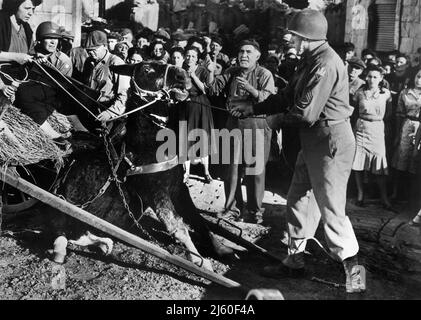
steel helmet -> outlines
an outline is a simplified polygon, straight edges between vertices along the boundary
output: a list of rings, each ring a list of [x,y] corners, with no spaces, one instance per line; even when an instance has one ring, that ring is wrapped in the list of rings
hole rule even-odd
[[[320,12],[316,10],[304,9],[294,15],[288,24],[288,31],[294,34],[307,39],[312,40],[327,40],[328,23],[324,15]]]
[[[36,31],[36,40],[38,41],[42,40],[46,38],[50,38],[57,39],[62,38],[62,34],[61,30],[59,26],[53,22],[49,21],[45,22],[44,22],[39,25]]]

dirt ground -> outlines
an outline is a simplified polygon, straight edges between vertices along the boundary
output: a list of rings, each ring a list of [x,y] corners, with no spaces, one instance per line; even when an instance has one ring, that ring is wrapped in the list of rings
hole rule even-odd
[[[69,247],[69,254],[64,265],[59,266],[49,260],[45,251],[52,245],[45,242],[42,234],[24,231],[25,228],[38,229],[32,224],[42,212],[33,211],[23,217],[3,224],[3,233],[0,239],[0,300],[30,300],[35,299],[60,300],[213,300],[244,299],[247,292],[229,289],[219,286],[123,243],[116,242],[113,253],[108,257],[77,247]],[[259,272],[263,267],[272,263],[267,258],[254,254],[227,242],[236,249],[239,259],[235,261],[225,263],[211,259],[215,271],[250,288],[263,288],[278,289],[287,300],[348,299],[343,287],[337,287],[314,281],[309,277],[305,279],[272,279],[261,276]],[[285,194],[285,186],[278,184],[276,179],[270,179],[264,201],[266,210],[263,225],[255,225],[244,223],[237,223],[243,230],[244,237],[253,242],[282,257],[286,254],[286,247],[281,241],[284,232]],[[367,292],[358,299],[421,299],[421,289],[414,284],[405,284],[367,269]],[[197,206],[205,212],[216,212],[222,208],[224,200],[223,183],[217,179],[210,185],[203,184],[201,178],[192,178],[190,188],[191,194]],[[333,261],[320,250],[310,247],[306,262],[311,275],[321,279],[341,284],[345,283],[342,265]],[[58,273],[65,282],[56,283]],[[362,210],[350,205],[347,211]],[[362,251],[361,260],[364,265],[364,255]],[[206,218],[215,219],[206,213]]]

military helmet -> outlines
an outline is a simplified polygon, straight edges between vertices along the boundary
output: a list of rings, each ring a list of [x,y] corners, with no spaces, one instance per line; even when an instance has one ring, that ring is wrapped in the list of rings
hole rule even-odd
[[[62,38],[62,34],[61,30],[59,26],[53,22],[49,21],[45,22],[44,22],[39,25],[36,31],[36,41],[40,41],[44,39],[49,38],[57,39]]]
[[[328,23],[324,15],[320,12],[316,10],[304,9],[294,15],[288,24],[288,31],[294,34],[307,39],[312,40],[327,40]]]

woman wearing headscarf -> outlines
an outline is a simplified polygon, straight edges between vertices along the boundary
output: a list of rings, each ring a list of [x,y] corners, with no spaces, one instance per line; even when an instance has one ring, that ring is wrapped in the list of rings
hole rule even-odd
[[[24,64],[31,61],[31,56],[28,54],[33,51],[34,46],[33,37],[32,38],[33,32],[29,24],[30,19],[34,13],[35,8],[42,3],[42,0],[4,0],[2,9],[0,12],[0,62],[16,62],[20,64]],[[0,78],[0,91],[9,99],[13,97],[16,89],[13,86],[4,84]]]

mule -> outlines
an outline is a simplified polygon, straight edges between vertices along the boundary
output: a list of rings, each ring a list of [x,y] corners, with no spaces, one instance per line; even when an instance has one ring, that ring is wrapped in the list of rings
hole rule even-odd
[[[183,165],[178,164],[176,155],[168,155],[168,161],[157,164],[156,151],[162,142],[156,141],[157,132],[171,122],[165,121],[175,106],[170,106],[164,101],[157,101],[145,109],[129,115],[126,124],[126,133],[123,137],[117,134],[110,138],[109,158],[102,142],[91,142],[91,150],[76,155],[73,164],[65,169],[64,177],[56,193],[65,197],[67,201],[77,204],[89,203],[85,209],[117,226],[127,230],[137,224],[137,219],[141,226],[143,209],[150,207],[164,226],[167,233],[187,250],[187,256],[190,261],[212,271],[212,265],[208,259],[203,259],[202,254],[213,255],[220,258],[233,258],[233,250],[223,245],[208,228],[205,221],[193,203],[188,188],[183,182]],[[186,99],[186,90],[191,84],[186,72],[178,67],[151,62],[144,62],[137,65],[126,65],[115,67],[114,72],[133,77],[126,113],[136,109],[157,93],[164,92],[164,97],[169,95],[174,99]],[[111,239],[98,237],[84,225],[50,208],[52,214],[49,219],[55,232],[56,238],[54,242],[54,261],[61,263],[65,260],[68,238],[74,245],[87,246],[96,246],[105,254],[110,254],[114,245]],[[110,161],[115,165],[120,162],[117,175],[121,180],[126,179],[122,186],[122,192],[127,203],[124,202],[115,183],[107,183],[113,176]],[[201,246],[200,252],[190,236],[188,225],[193,228]],[[97,198],[99,190],[107,186],[105,193]],[[134,212],[132,216],[127,212],[127,205]],[[73,145],[80,143],[75,135]],[[142,171],[148,174],[136,174]]]

